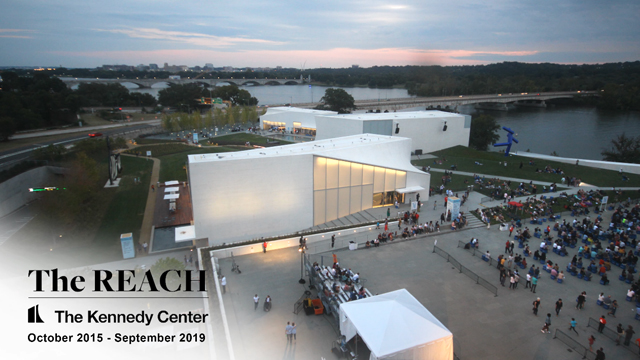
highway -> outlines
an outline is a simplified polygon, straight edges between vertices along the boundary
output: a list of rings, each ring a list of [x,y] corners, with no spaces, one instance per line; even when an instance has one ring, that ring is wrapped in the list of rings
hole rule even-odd
[[[87,131],[76,132],[74,128],[74,132],[70,132],[68,136],[61,139],[59,138],[55,140],[43,141],[15,149],[0,152],[0,169],[6,169],[6,166],[22,161],[29,158],[33,150],[53,144],[56,145],[64,145],[88,138],[88,133],[95,132],[87,128]],[[98,131],[104,135],[102,137],[119,133],[147,128],[154,126],[149,124],[140,124],[110,130],[106,129]]]

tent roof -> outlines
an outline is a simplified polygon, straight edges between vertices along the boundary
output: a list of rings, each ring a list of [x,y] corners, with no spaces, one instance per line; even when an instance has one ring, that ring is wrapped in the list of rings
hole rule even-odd
[[[452,333],[416,299],[405,288],[395,291],[351,302],[341,304],[341,308],[348,319],[355,325],[357,332],[373,353],[379,358],[445,338],[452,337]]]

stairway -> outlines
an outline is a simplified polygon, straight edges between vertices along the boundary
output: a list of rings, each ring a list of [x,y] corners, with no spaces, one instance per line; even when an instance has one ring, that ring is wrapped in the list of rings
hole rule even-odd
[[[479,219],[475,216],[467,213],[467,216],[466,216],[468,224],[467,225],[464,229],[469,229],[482,227],[486,227],[486,224],[484,223]]]
[[[357,226],[363,224],[374,222],[378,220],[373,214],[366,210],[360,212],[348,215],[326,223],[315,226],[307,230],[319,230],[336,227],[349,226]]]

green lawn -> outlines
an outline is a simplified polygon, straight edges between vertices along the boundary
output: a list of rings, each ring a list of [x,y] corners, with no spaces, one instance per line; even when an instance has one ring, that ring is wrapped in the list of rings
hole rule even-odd
[[[141,146],[131,149],[124,151],[126,153],[134,155],[137,153],[142,157],[146,156],[147,151],[151,151],[151,157],[160,157],[166,155],[179,153],[184,152],[194,151],[194,149],[199,149],[198,147],[194,146],[176,143],[165,143],[167,144],[149,145],[145,145]]]
[[[269,138],[257,135],[244,133],[245,132],[238,132],[238,133],[215,137],[209,140],[210,144],[227,145],[245,145],[246,142],[250,142],[251,145],[267,146],[282,145],[290,144],[293,142],[290,142],[278,139],[278,140],[269,139]],[[267,140],[274,141],[278,141],[278,144],[267,143]]]
[[[433,152],[432,155],[438,156],[438,160],[443,160],[442,164],[438,164],[432,159],[413,161],[414,165],[421,166],[431,166],[432,168],[451,169],[451,165],[456,165],[458,171],[487,174],[499,177],[512,177],[547,182],[556,182],[560,184],[562,175],[558,174],[536,173],[536,168],[544,169],[546,165],[556,168],[561,168],[567,176],[577,177],[586,183],[598,186],[614,187],[640,187],[640,175],[626,174],[630,181],[623,181],[619,173],[615,171],[599,169],[589,167],[538,159],[532,159],[536,165],[529,165],[529,158],[518,156],[510,156],[505,158],[503,154],[496,152],[483,152],[460,146]],[[520,162],[524,164],[521,170],[519,167]],[[475,165],[476,161],[484,165]],[[507,166],[503,166],[506,159]]]
[[[94,242],[96,249],[113,255],[115,260],[121,256],[120,235],[124,233],[132,232],[135,244],[138,241],[148,195],[148,190],[150,186],[150,179],[153,162],[142,158],[137,158],[122,156],[122,179],[110,203],[97,231]],[[140,183],[134,183],[134,177],[140,178]],[[104,189],[108,191],[114,189]]]
[[[187,179],[185,168],[187,161],[187,156],[190,154],[201,154],[238,151],[238,149],[230,148],[220,146],[222,147],[206,147],[202,148],[192,147],[190,151],[166,155],[158,157],[161,161],[159,179],[160,182],[173,180],[182,181],[186,181]]]

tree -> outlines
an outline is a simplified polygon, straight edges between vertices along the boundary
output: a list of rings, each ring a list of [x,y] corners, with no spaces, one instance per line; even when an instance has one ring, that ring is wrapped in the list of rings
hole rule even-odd
[[[608,161],[627,163],[640,163],[640,136],[636,137],[627,137],[624,133],[611,140],[611,148],[602,151],[600,155],[603,155],[603,160]]]
[[[0,117],[0,142],[7,141],[9,141],[9,138],[15,133],[16,129],[15,123],[13,119],[9,117]]]
[[[470,147],[482,151],[487,151],[490,145],[499,140],[499,136],[497,132],[500,128],[495,119],[489,115],[481,115],[472,119],[470,133]]]
[[[325,95],[319,100],[329,106],[332,111],[336,111],[341,114],[348,113],[352,110],[356,109],[354,102],[354,98],[343,89],[335,88],[329,88],[325,90]]]

